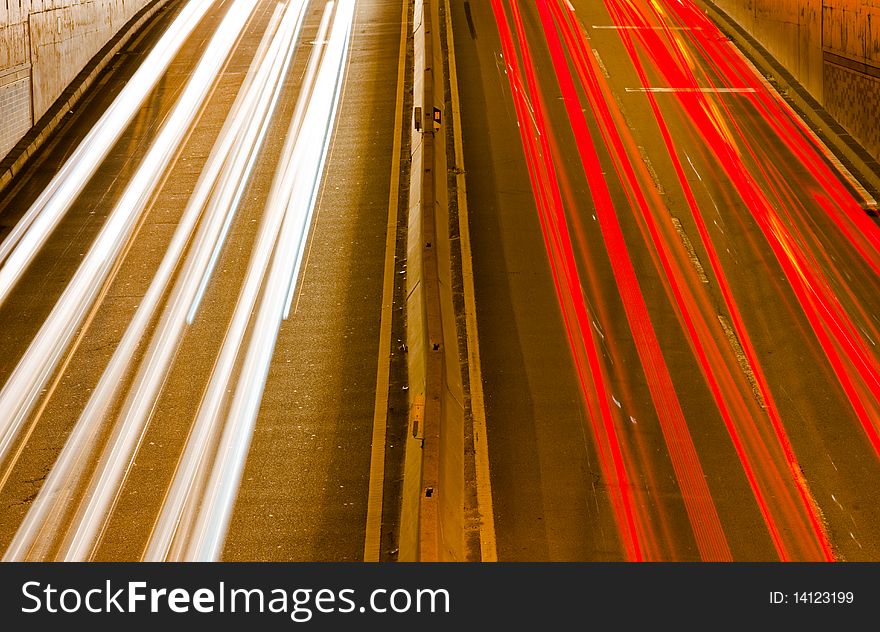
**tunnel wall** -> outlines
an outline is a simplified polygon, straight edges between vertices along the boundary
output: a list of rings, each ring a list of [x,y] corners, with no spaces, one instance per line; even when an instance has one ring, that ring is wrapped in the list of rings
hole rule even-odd
[[[806,87],[809,92],[875,157],[880,157],[880,2],[876,0],[715,0],[715,4],[725,11],[753,36]]]
[[[0,5],[0,119],[0,158],[6,155],[16,143],[50,107],[86,65],[130,19],[154,0],[1,0]]]

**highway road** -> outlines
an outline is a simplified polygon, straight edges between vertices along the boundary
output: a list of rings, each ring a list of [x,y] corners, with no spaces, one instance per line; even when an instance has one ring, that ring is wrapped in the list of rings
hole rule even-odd
[[[397,260],[400,175],[407,168],[400,137],[408,19],[400,4],[374,0],[255,0],[173,1],[118,54],[108,71],[0,198],[0,383],[0,548],[8,560],[393,560],[402,452],[393,445],[406,425],[405,363],[400,360],[401,313],[392,306],[403,280]]]
[[[880,231],[866,211],[876,204],[853,176],[837,168],[824,147],[735,48],[690,0],[450,0],[460,100],[462,146],[466,181],[497,555],[503,560],[876,560],[880,554],[880,478]]]
[[[691,0],[445,0],[441,23],[454,78],[446,121],[451,182],[467,183],[456,192],[461,263],[461,348],[468,350],[466,470],[469,556],[505,560],[880,560],[880,242],[875,200]],[[388,0],[172,0],[123,50],[60,128],[0,195],[0,545],[4,560],[395,560],[397,552],[408,402],[404,322],[412,39],[409,4]]]

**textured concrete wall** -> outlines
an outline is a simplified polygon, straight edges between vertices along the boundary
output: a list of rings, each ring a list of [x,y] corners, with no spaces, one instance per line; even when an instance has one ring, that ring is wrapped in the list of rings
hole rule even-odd
[[[715,0],[715,4],[722,8],[751,34],[806,87],[815,98],[821,102],[823,98],[822,0]]]
[[[827,110],[858,139],[876,157],[880,158],[880,0],[824,0],[823,15],[823,42],[825,97],[824,104]]]
[[[84,67],[133,16],[153,0],[0,0],[0,157],[5,156],[14,145],[49,108]]]
[[[823,0],[823,43],[826,51],[853,59],[859,62],[880,66],[880,2],[876,0]]]
[[[880,157],[880,0],[714,0],[715,4],[724,10],[751,34],[806,87],[808,91],[876,157]]]

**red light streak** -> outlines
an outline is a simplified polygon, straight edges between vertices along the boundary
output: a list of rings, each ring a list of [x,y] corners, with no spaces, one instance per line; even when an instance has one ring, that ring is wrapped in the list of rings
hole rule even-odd
[[[818,553],[824,559],[833,559],[833,553],[813,499],[808,489],[755,351],[696,200],[685,175],[671,136],[654,94],[647,92],[646,96],[654,114],[701,238],[733,324],[734,329],[751,367],[767,409],[779,446],[782,450],[799,497],[802,511],[808,519],[812,533],[805,529],[799,529],[807,538],[815,541],[821,548],[810,555]],[[785,544],[779,536],[779,530],[764,498],[764,494],[775,495],[773,489],[783,488],[784,482],[777,475],[759,484],[754,475],[748,452],[755,453],[759,446],[752,446],[748,451],[742,446],[736,427],[745,425],[746,417],[736,421],[724,401],[723,396],[714,376],[717,369],[709,365],[705,354],[696,348],[700,343],[692,338],[706,378],[709,382],[753,489],[775,542],[781,559],[792,559],[792,544]],[[647,20],[629,2],[627,8],[612,0],[605,2],[617,24],[633,24],[648,26]],[[642,43],[649,47],[657,65],[666,68],[665,63],[674,66],[677,60],[662,55],[667,48],[661,40],[660,33],[652,29],[640,29],[640,36],[651,40]],[[621,36],[642,83],[646,88],[650,85],[637,52],[631,31],[624,31]],[[675,77],[673,85],[696,86],[696,81],[689,78]],[[690,92],[680,98],[704,102],[705,97],[702,93]],[[713,134],[720,135],[718,124],[706,124]],[[756,429],[745,428],[746,435],[750,434],[761,440]],[[695,108],[703,114],[711,110],[707,107]],[[673,282],[675,277],[666,273]],[[795,515],[789,518],[797,522]],[[651,213],[644,213],[647,219]]]
[[[552,270],[581,387],[587,401],[589,415],[604,478],[609,488],[616,519],[627,559],[638,561],[643,559],[636,522],[632,492],[611,410],[603,373],[593,337],[563,213],[561,197],[543,125],[544,113],[539,102],[534,102],[532,119],[522,80],[510,27],[501,0],[491,0],[498,27],[524,149]],[[524,65],[528,70],[531,64],[527,46],[521,50]],[[529,133],[534,126],[536,133]]]
[[[855,258],[874,274],[880,274],[880,233],[832,169],[817,138],[735,51],[712,23],[689,2],[640,3],[633,0],[604,0],[615,25],[638,27],[617,30],[643,87],[732,325],[723,330],[708,292],[693,290],[700,283],[674,231],[664,197],[650,185],[652,174],[637,156],[640,149],[596,61],[572,7],[557,0],[536,0],[535,4],[566,113],[589,190],[610,267],[702,559],[730,559],[731,554],[645,300],[618,213],[631,210],[664,289],[724,423],[780,559],[835,559],[830,540],[806,481],[697,198],[687,178],[678,147],[653,91],[645,61],[670,87],[667,98],[682,111],[695,138],[744,206],[778,263],[797,302],[875,451],[880,455],[880,363],[873,348],[879,331],[848,279],[835,266],[824,235],[804,205],[811,198],[833,227],[852,245]],[[640,437],[621,432],[619,415],[609,404],[609,380],[591,324],[591,311],[608,321],[604,304],[588,310],[576,257],[583,256],[589,287],[596,287],[597,248],[587,241],[572,191],[541,90],[517,0],[492,0],[524,151],[554,283],[593,434],[627,559],[653,559],[661,555],[643,491],[630,481],[645,480],[649,489],[656,489]],[[799,192],[742,127],[726,102],[699,89],[706,81],[726,90],[737,89],[738,102],[753,106],[772,137],[807,170],[815,188]],[[733,348],[718,344],[730,330],[735,335],[750,374],[743,372]],[[671,29],[679,27],[698,54],[695,63]],[[596,147],[603,142],[615,168],[607,175]],[[626,203],[612,198],[609,175],[620,183]],[[588,127],[588,111],[594,115],[600,139]],[[671,540],[664,517],[659,519],[665,540]],[[635,392],[624,384],[624,400]],[[746,232],[754,226],[741,217]],[[591,109],[582,110],[582,94]],[[747,235],[754,249],[760,245]]]

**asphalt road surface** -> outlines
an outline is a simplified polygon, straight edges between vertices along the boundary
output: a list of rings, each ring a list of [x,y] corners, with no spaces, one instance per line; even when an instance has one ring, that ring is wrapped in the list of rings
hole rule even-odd
[[[134,39],[0,199],[0,540],[5,559],[126,559],[327,560],[394,559],[407,403],[402,306],[408,112],[403,99],[408,26],[403,4],[381,0],[180,2],[172,3]],[[868,560],[880,558],[880,231],[867,212],[875,203],[694,4],[674,0],[449,0],[459,90],[470,240],[479,343],[497,555],[500,560]]]
[[[361,560],[365,554],[369,490],[386,482],[370,480],[376,393],[391,388],[390,406],[404,410],[399,361],[377,379],[392,347],[380,348],[380,330],[399,336],[399,325],[382,318],[387,259],[395,256],[396,189],[401,157],[395,157],[395,114],[402,106],[398,84],[403,14],[397,3],[368,0],[353,2],[237,0],[233,2],[172,2],[115,59],[109,70],[0,199],[3,244],[0,370],[4,414],[0,426],[0,545],[7,559],[92,559]],[[373,514],[376,537],[389,541],[395,530],[397,453],[391,447],[387,455],[388,501]],[[393,445],[393,415],[387,433]]]
[[[878,497],[880,408],[880,232],[867,213],[871,198],[834,166],[812,135],[704,15],[688,1],[589,0],[451,0],[461,104],[462,130],[498,559],[504,560],[872,560],[880,554]]]

